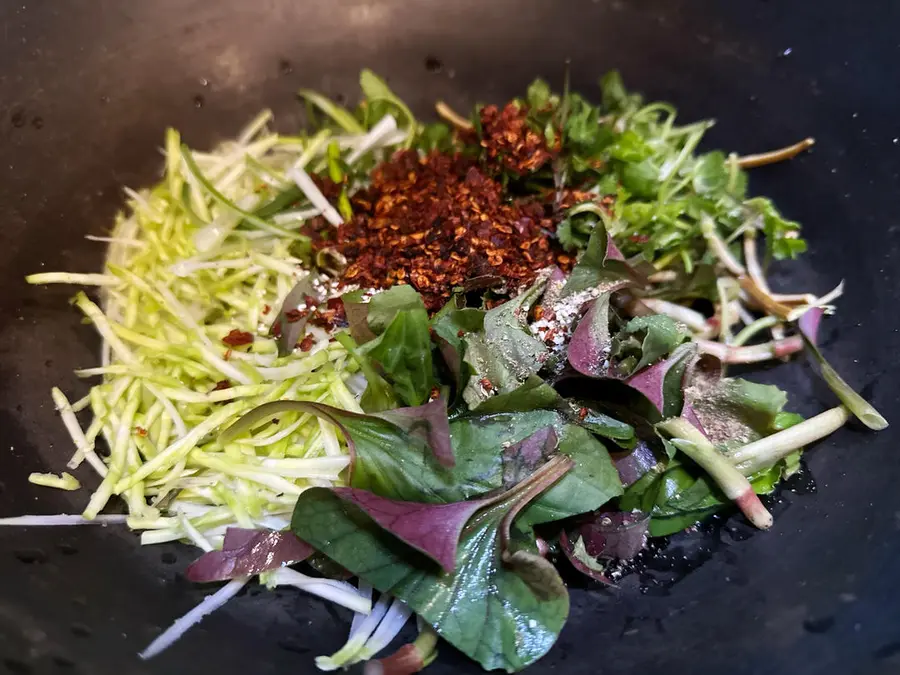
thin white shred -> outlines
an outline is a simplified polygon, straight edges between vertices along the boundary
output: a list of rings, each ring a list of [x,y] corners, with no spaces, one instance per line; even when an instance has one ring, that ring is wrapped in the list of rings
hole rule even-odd
[[[59,514],[57,515],[26,515],[14,517],[0,518],[0,526],[63,526],[86,525],[99,525],[104,526],[112,524],[123,524],[127,522],[128,515],[99,515],[92,519],[87,519],[79,514]]]
[[[184,635],[191,627],[198,623],[206,616],[221,607],[237,594],[249,580],[249,577],[242,577],[230,581],[217,591],[205,598],[202,602],[176,621],[150,644],[146,649],[139,653],[139,657],[144,660],[152,658],[168,648]]]
[[[336,209],[331,205],[303,168],[295,166],[288,170],[287,177],[293,180],[310,201],[312,205],[321,210],[323,216],[335,227],[344,223],[343,219]]]

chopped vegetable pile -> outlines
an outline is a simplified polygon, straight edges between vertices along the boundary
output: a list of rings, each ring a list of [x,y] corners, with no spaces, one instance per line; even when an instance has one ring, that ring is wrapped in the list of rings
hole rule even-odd
[[[186,575],[196,583],[227,582],[150,644],[141,658],[154,657],[255,577],[269,588],[287,584],[354,611],[347,645],[315,662],[324,671],[367,661],[366,672],[402,675],[428,666],[442,638],[486,668],[519,671],[548,653],[566,621],[570,596],[555,565],[566,565],[611,586],[651,538],[678,533],[712,514],[737,511],[762,530],[774,522],[760,498],[801,468],[801,451],[855,417],[873,431],[888,423],[836,373],[815,344],[820,321],[842,292],[842,285],[823,295],[776,292],[765,280],[771,262],[793,260],[807,248],[798,224],[783,217],[769,199],[747,196],[747,168],[791,158],[812,145],[812,138],[780,150],[747,157],[696,151],[711,121],[678,125],[674,107],[627,92],[616,72],[601,79],[598,105],[575,93],[556,94],[540,79],[507,105],[477,107],[468,118],[438,102],[439,123],[421,124],[380,78],[364,70],[362,101],[353,111],[303,89],[311,130],[293,137],[269,132],[270,112],[261,113],[238,137],[207,153],[190,150],[173,129],[166,134],[166,177],[151,190],[129,191],[129,208],[106,238],[110,251],[103,273],[35,273],[29,284],[66,283],[95,288],[96,298],[80,291],[72,301],[102,336],[102,365],[75,371],[80,378],[99,378],[85,397],[71,402],[59,387],[50,392],[76,451],[62,474],[32,474],[32,483],[72,491],[88,483],[93,491],[82,514],[1,519],[7,525],[68,525],[123,521],[147,544],[180,540],[203,550]],[[805,349],[840,403],[808,420],[787,410],[787,395],[777,388],[726,375],[729,365],[784,360]],[[419,638],[389,655],[378,658],[414,614]]]

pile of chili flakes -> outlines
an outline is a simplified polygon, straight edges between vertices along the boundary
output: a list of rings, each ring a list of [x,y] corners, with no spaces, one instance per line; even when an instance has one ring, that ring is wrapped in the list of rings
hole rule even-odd
[[[567,270],[574,261],[557,247],[551,237],[556,225],[550,208],[536,199],[515,201],[508,198],[500,181],[492,177],[473,159],[434,152],[422,158],[414,151],[402,151],[373,171],[370,186],[352,196],[353,218],[324,237],[325,223],[317,223],[311,232],[316,248],[334,247],[349,263],[341,278],[344,283],[377,289],[407,283],[419,292],[429,310],[436,310],[449,298],[453,288],[475,277],[500,276],[512,288],[533,281],[538,270],[555,264]]]

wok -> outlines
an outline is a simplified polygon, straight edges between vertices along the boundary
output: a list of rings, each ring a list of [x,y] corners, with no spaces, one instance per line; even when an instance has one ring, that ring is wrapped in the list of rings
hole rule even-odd
[[[773,196],[786,214],[804,223],[812,251],[774,280],[822,293],[844,277],[848,285],[838,316],[825,323],[825,345],[833,364],[897,423],[898,277],[900,190],[900,94],[893,69],[897,58],[900,9],[895,3],[681,0],[564,2],[458,0],[209,1],[21,0],[0,4],[0,308],[0,514],[79,512],[87,497],[29,486],[28,472],[61,469],[71,450],[48,393],[56,383],[79,396],[87,390],[69,371],[95,363],[99,341],[65,302],[71,289],[26,287],[22,276],[40,270],[94,271],[103,253],[85,234],[104,234],[124,201],[120,187],[149,185],[160,173],[159,145],[166,125],[176,126],[191,145],[203,148],[230,136],[262,106],[274,109],[279,130],[294,130],[303,118],[293,92],[302,85],[353,100],[359,69],[366,66],[387,77],[394,90],[425,115],[438,97],[459,108],[518,94],[537,74],[561,85],[564,60],[571,59],[572,88],[594,96],[597,75],[616,66],[631,87],[676,103],[684,120],[713,115],[720,120],[706,143],[744,153],[769,149],[812,135],[818,139],[814,151],[790,163],[753,171],[750,190]],[[849,427],[820,444],[808,458],[816,494],[781,493],[773,532],[753,535],[738,518],[674,540],[652,571],[630,577],[614,592],[574,582],[572,613],[555,649],[530,672],[602,673],[860,674],[896,672],[900,664],[900,497],[896,439],[890,431],[874,436]],[[135,656],[158,632],[209,592],[180,576],[193,553],[178,545],[142,548],[124,528],[0,530],[0,673],[209,673],[217,675],[313,672],[312,656],[336,649],[346,637],[347,615],[299,592],[251,590],[213,615],[163,656],[143,664]],[[807,415],[821,409],[825,396],[802,364],[769,369],[758,377],[788,389],[794,407]],[[431,673],[477,672],[477,667],[445,645]]]

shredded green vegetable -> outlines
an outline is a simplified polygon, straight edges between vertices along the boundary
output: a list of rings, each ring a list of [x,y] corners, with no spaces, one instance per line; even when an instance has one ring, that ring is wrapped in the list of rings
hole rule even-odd
[[[296,497],[307,487],[340,484],[348,461],[345,440],[333,426],[308,414],[287,411],[232,442],[222,442],[218,435],[247,411],[272,401],[312,401],[359,411],[358,396],[345,383],[360,369],[340,343],[329,343],[327,333],[319,331],[312,349],[281,357],[269,332],[284,297],[307,272],[293,252],[302,220],[317,214],[302,190],[284,177],[310,163],[329,159],[335,167],[351,156],[381,151],[385,140],[315,94],[309,98],[354,135],[328,144],[329,131],[284,139],[266,129],[272,114],[264,110],[237,138],[208,153],[191,151],[174,129],[165,138],[166,176],[152,190],[129,191],[129,213],[119,215],[112,236],[99,239],[110,246],[106,269],[101,273],[54,272],[30,275],[29,284],[60,283],[99,287],[104,301],[97,303],[80,291],[72,300],[103,338],[103,366],[77,370],[79,378],[102,378],[75,409],[59,387],[51,393],[76,449],[68,468],[78,468],[86,459],[101,479],[83,515],[95,519],[115,494],[127,502],[129,527],[143,531],[143,544],[179,539],[219,547],[226,527],[285,527]],[[32,483],[70,490],[81,487],[73,476],[33,473]],[[233,330],[252,333],[252,344],[231,348],[221,340]],[[94,447],[101,436],[108,442],[109,456],[100,457]],[[93,417],[84,425],[75,413],[87,408]]]

